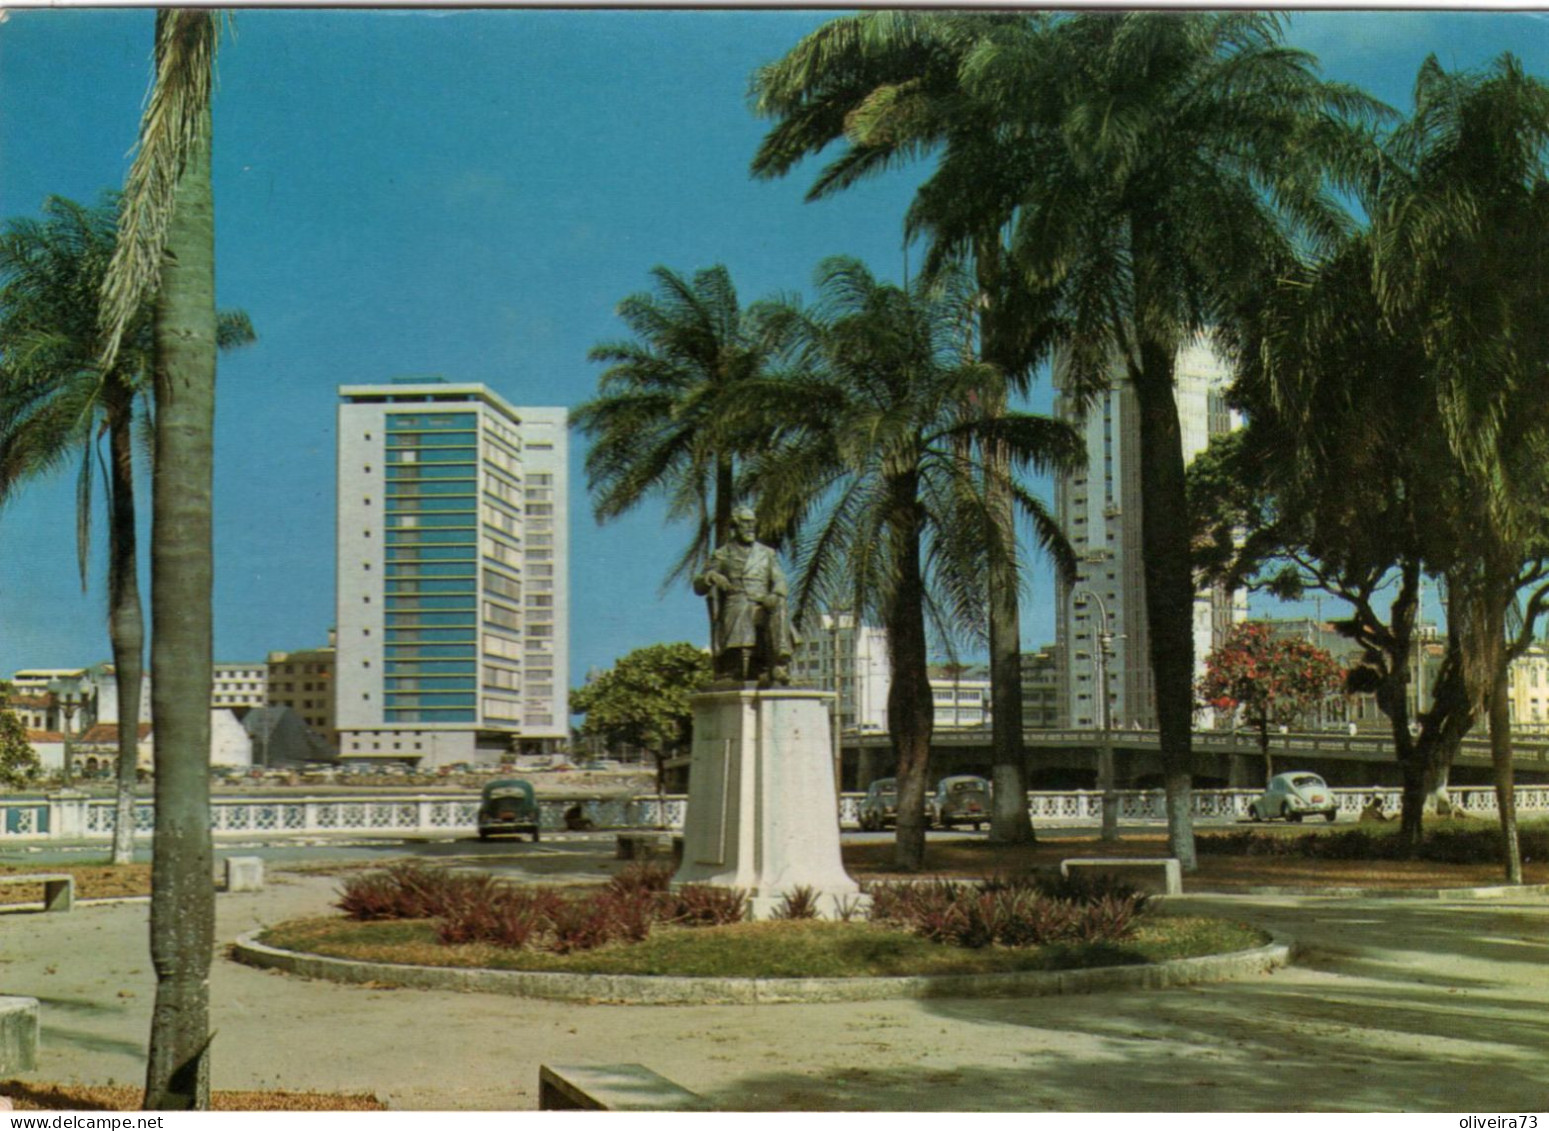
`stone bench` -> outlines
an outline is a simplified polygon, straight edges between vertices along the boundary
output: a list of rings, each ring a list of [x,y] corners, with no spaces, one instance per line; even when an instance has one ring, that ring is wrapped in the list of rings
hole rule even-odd
[[[39,883],[43,885],[43,893],[44,911],[69,911],[74,907],[74,876],[67,873],[33,873],[31,874],[10,874],[0,875],[0,884],[10,884]]]
[[[1060,864],[1061,876],[1068,876],[1079,873],[1094,873],[1112,876],[1133,885],[1137,890],[1168,895],[1182,895],[1181,865],[1175,857],[1095,857],[1091,858],[1068,858]]]
[[[707,1110],[704,1099],[640,1064],[615,1064],[611,1065],[539,1065],[539,1111],[678,1111]]]
[[[641,862],[648,859],[670,857],[674,862],[681,861],[683,840],[681,835],[666,831],[620,832],[616,838],[616,859]]]
[[[39,1038],[39,1002],[35,998],[16,996],[0,996],[0,1075],[30,1071],[36,1068],[36,1055]]]

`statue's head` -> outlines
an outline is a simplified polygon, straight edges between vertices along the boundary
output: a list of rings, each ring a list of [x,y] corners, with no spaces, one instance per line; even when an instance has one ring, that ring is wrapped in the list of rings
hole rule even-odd
[[[731,527],[733,535],[737,540],[749,545],[756,540],[756,516],[754,510],[746,505],[735,507],[731,515]]]

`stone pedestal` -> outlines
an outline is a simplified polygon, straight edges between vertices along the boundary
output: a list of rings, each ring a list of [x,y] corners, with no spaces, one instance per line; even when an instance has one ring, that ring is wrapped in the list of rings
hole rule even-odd
[[[798,689],[735,687],[709,690],[694,697],[694,732],[682,861],[672,884],[709,884],[739,888],[749,892],[753,918],[768,918],[794,888],[811,887],[824,917],[834,917],[841,906],[862,902],[857,883],[845,872],[840,855],[838,815],[829,724],[830,693]]]

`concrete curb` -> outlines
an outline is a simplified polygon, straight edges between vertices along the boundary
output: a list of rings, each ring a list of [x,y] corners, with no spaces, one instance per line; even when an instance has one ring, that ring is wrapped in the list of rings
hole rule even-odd
[[[584,974],[434,967],[362,962],[288,951],[258,942],[256,931],[242,935],[231,945],[230,956],[240,963],[334,982],[506,994],[548,1000],[627,1004],[761,1004],[843,1002],[895,999],[1053,996],[1112,990],[1156,989],[1226,980],[1271,972],[1290,963],[1295,943],[1278,937],[1269,944],[1241,952],[1175,960],[1152,965],[974,975],[858,978],[717,978]]]
[[[1313,888],[1281,886],[1258,886],[1230,891],[1215,891],[1203,890],[1184,893],[1183,898],[1230,898],[1234,896],[1266,896],[1283,897],[1456,900],[1464,901],[1497,899],[1523,895],[1549,895],[1549,884],[1500,885],[1454,888],[1417,888],[1407,889],[1340,887]]]

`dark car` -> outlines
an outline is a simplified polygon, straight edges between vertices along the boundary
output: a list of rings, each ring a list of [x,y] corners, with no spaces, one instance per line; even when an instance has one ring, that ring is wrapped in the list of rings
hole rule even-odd
[[[538,805],[532,785],[524,779],[503,779],[488,783],[483,787],[477,819],[478,834],[481,840],[496,835],[530,833],[534,842],[538,842],[540,838]]]
[[[934,799],[928,802],[927,807],[932,822],[942,828],[949,829],[955,824],[971,824],[976,832],[991,817],[990,783],[983,778],[967,775],[956,775],[944,778],[939,782]]]
[[[897,810],[897,783],[895,778],[881,778],[871,783],[859,809],[860,828],[865,831],[877,831],[896,824]]]

